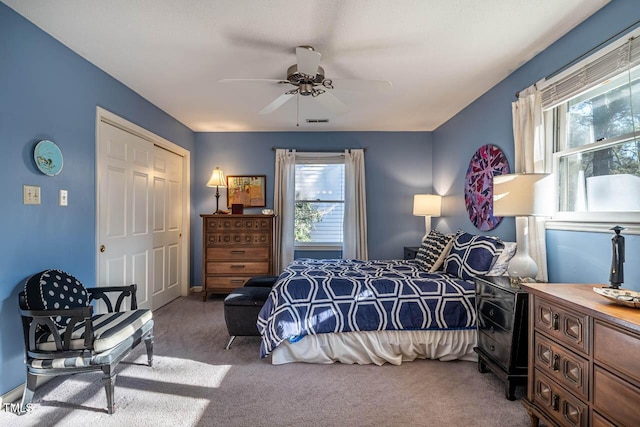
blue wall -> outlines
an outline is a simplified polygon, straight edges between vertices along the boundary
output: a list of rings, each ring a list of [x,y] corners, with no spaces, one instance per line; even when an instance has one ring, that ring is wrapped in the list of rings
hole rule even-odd
[[[464,177],[468,163],[475,150],[484,144],[492,143],[501,147],[510,161],[510,166],[514,166],[514,147],[511,114],[511,104],[515,99],[516,92],[527,87],[562,67],[572,60],[605,41],[640,19],[640,3],[636,0],[613,0],[613,1],[551,46],[521,67],[454,117],[434,131],[434,189],[445,196],[443,218],[433,220],[441,231],[454,231],[458,228],[477,231],[468,219],[464,205]],[[572,282],[608,283],[611,254],[610,240],[613,234],[549,230],[547,236],[549,280],[557,282]],[[627,235],[626,243],[625,288],[640,290],[640,235]],[[499,226],[488,234],[500,235],[505,240],[515,241],[515,226],[513,218],[505,218]]]
[[[23,351],[16,296],[22,281],[33,273],[52,266],[69,271],[89,286],[95,279],[95,112],[98,105],[192,151],[192,284],[201,286],[201,214],[215,210],[214,191],[205,186],[212,168],[218,165],[227,175],[262,174],[267,176],[268,207],[273,207],[274,146],[309,151],[365,147],[370,258],[401,258],[403,246],[416,246],[424,232],[424,219],[411,216],[413,194],[433,191],[444,195],[444,217],[433,221],[441,231],[474,230],[464,209],[463,178],[470,158],[477,148],[490,142],[502,147],[513,165],[513,143],[510,106],[516,91],[528,86],[638,20],[640,13],[637,0],[613,0],[608,6],[519,69],[434,132],[341,132],[195,133],[28,22],[0,2],[0,142],[4,151],[0,159],[0,197],[5,243],[0,250],[0,395],[24,381]],[[610,235],[602,233],[583,233],[548,230],[550,280],[566,282],[607,282],[610,257]],[[36,142],[46,137],[59,144],[66,159],[63,173],[49,178],[36,171],[31,155]],[[627,236],[626,286],[640,289],[639,254],[640,236]],[[39,185],[43,191],[41,206],[22,205],[22,184]],[[515,240],[514,221],[507,218],[491,234],[497,234],[506,240]],[[69,189],[70,207],[57,207],[58,189]],[[223,194],[220,206],[227,205]]]
[[[95,207],[95,138],[96,106],[100,106],[194,152],[194,136],[192,131],[123,85],[61,44],[0,2],[0,144],[2,151],[0,158],[0,213],[3,226],[3,243],[0,248],[0,395],[25,381],[22,335],[17,308],[17,293],[24,280],[32,274],[47,268],[60,268],[73,274],[88,286],[93,285],[96,276]],[[58,176],[48,177],[37,171],[33,159],[33,148],[39,139],[50,139],[58,144],[64,154],[64,168]],[[22,205],[22,184],[41,186],[41,205]],[[58,207],[57,199],[58,189],[67,189],[69,193],[69,207]]]
[[[213,168],[219,166],[226,175],[266,175],[267,191],[267,208],[273,208],[273,193],[275,153],[272,148],[294,148],[301,151],[328,150],[342,151],[346,148],[366,148],[365,161],[367,196],[369,258],[374,259],[402,258],[404,246],[417,246],[424,233],[424,218],[412,216],[413,194],[432,191],[432,134],[428,132],[256,132],[252,133],[196,133],[195,171],[193,181],[194,193],[192,225],[193,283],[201,287],[202,281],[198,274],[201,269],[201,244],[202,222],[199,214],[215,212],[215,190],[205,186]],[[226,192],[220,198],[220,206],[226,209]]]

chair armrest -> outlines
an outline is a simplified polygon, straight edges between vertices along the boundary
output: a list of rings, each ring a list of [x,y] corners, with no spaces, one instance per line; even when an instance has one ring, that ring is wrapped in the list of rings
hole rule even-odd
[[[121,311],[122,305],[126,296],[131,296],[131,310],[137,310],[137,299],[136,297],[137,287],[136,283],[128,286],[113,286],[103,287],[85,288],[89,294],[89,303],[93,300],[102,300],[106,306],[109,313],[114,312],[114,308],[110,298],[107,293],[119,292],[120,294],[117,299],[115,306],[115,311]]]
[[[85,348],[91,350],[92,348],[94,335],[91,319],[93,312],[93,307],[88,306],[69,309],[45,310],[32,310],[20,309],[20,313],[23,318],[23,326],[25,330],[27,350],[30,352],[38,352],[36,339],[36,335],[41,328],[45,328],[49,330],[53,337],[57,351],[70,351],[70,347],[73,330],[78,323],[84,322],[85,333],[84,331]],[[52,318],[60,316],[71,317],[62,337],[59,330],[53,322]]]

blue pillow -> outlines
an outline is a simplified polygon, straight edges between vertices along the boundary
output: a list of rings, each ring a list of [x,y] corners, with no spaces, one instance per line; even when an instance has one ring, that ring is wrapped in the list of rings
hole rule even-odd
[[[60,270],[45,270],[30,277],[25,283],[24,289],[26,308],[32,310],[60,310],[83,307],[88,305],[88,294],[82,283],[73,276]],[[62,316],[52,318],[53,322],[57,327],[62,328],[66,327],[71,318]]]
[[[450,251],[444,262],[444,271],[448,274],[467,281],[472,281],[476,276],[485,274],[490,271],[495,258],[500,254],[504,247],[503,243],[498,239],[488,236],[472,235],[460,230],[455,237]]]

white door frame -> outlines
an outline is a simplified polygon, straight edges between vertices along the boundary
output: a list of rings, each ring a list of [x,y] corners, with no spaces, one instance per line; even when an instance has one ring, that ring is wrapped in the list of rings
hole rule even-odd
[[[173,152],[183,157],[183,207],[182,237],[183,241],[181,259],[182,267],[181,272],[181,296],[189,296],[190,284],[190,208],[190,151],[143,128],[116,115],[101,107],[97,106],[96,109],[95,169],[96,173],[96,189],[95,193],[96,223],[95,229],[96,253],[96,285],[98,282],[98,269],[100,252],[97,246],[99,244],[98,215],[99,211],[98,207],[100,178],[98,172],[99,150],[98,150],[100,122],[104,122],[131,133],[169,151]]]

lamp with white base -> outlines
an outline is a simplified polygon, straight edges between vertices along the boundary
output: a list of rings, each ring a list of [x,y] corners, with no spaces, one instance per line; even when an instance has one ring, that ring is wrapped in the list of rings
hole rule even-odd
[[[431,217],[433,216],[437,217],[441,216],[441,201],[442,197],[440,195],[426,194],[414,194],[413,216],[425,216],[425,227],[427,235],[431,230]]]
[[[538,273],[538,268],[535,262],[529,255],[528,240],[528,216],[550,216],[552,212],[552,204],[554,200],[551,178],[549,174],[510,174],[493,176],[493,216],[516,216],[516,238],[517,248],[516,253],[509,263],[508,270],[509,276],[513,278],[528,278],[535,279]]]

